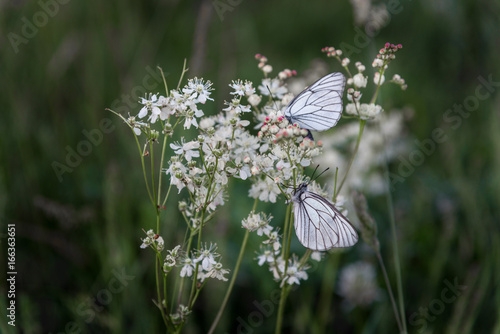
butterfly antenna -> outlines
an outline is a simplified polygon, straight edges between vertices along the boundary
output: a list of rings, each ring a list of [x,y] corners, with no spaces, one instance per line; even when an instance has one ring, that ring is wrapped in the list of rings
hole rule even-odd
[[[327,171],[330,169],[329,167],[327,168],[323,171],[317,176],[312,180],[315,181],[317,179]],[[316,169],[320,166],[318,165],[315,170],[316,172]]]
[[[312,181],[316,172],[319,167],[319,163],[315,168],[310,178]]]
[[[278,107],[275,100],[273,99],[273,95],[271,91],[269,86],[267,84],[266,87],[268,90],[272,101],[273,101],[276,111],[276,112],[280,111],[278,109]]]

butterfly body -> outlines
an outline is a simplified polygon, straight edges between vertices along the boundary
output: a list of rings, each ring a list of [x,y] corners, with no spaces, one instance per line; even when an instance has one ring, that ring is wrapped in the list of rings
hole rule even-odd
[[[335,72],[327,75],[321,78],[304,90],[291,101],[286,108],[284,114],[290,123],[296,123],[302,128],[308,130],[308,137],[313,139],[310,131],[325,131],[336,125],[341,116],[343,109],[342,98],[346,80],[343,74]]]
[[[308,190],[308,182],[303,182],[295,190],[291,199],[293,203],[294,217],[294,224],[297,236],[302,245],[312,250],[319,251],[323,251],[337,247],[349,247],[354,245],[358,240],[357,232],[347,219],[332,203],[323,197],[315,193]]]

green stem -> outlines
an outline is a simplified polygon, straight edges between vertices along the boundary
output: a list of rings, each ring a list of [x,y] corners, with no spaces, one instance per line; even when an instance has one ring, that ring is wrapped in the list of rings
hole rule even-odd
[[[161,258],[158,257],[160,256],[156,256],[155,259],[156,266],[155,270],[156,274],[156,284],[157,288],[158,304],[162,317],[162,318],[164,322],[167,327],[170,327],[170,325],[166,318],[162,301],[160,289],[159,280],[159,265],[161,265]]]
[[[381,85],[381,81],[382,77],[385,72],[384,68],[386,64],[385,62],[384,65],[379,72],[379,79],[378,81],[376,90],[371,100],[370,99],[370,104],[375,103],[376,100],[378,96],[378,94],[380,90]]]
[[[288,260],[289,256],[292,231],[291,222],[292,220],[291,205],[287,206],[287,211],[285,221],[285,228],[287,228],[287,236],[284,235],[284,239],[286,239],[285,248],[283,251],[285,252],[284,256],[285,266],[282,279],[285,278],[288,266]],[[281,332],[284,310],[286,299],[288,294],[289,286],[287,286],[286,282],[283,282],[283,285],[281,293],[280,301],[277,318],[275,333],[278,334]]]
[[[233,273],[232,278],[225,296],[221,306],[209,330],[209,334],[213,333],[217,325],[221,318],[226,306],[230,295],[234,286],[239,269],[242,261],[243,255],[245,251],[249,235],[249,230],[246,230],[246,232],[241,246],[239,255]],[[251,212],[255,212],[258,202],[258,198],[256,198]]]
[[[318,316],[317,329],[317,333],[326,333],[325,329],[328,322],[330,316],[331,302],[335,285],[337,270],[340,258],[340,253],[332,253],[329,261],[325,267],[325,271],[323,277],[320,298],[318,303],[317,312]]]
[[[384,263],[383,259],[380,253],[380,251],[377,251],[377,256],[380,266],[381,266],[387,288],[390,298],[393,310],[398,326],[400,333],[403,333],[403,329],[401,322],[401,318],[393,295],[392,290],[388,276]],[[404,331],[405,334],[407,332],[405,331]]]
[[[217,171],[218,162],[218,158],[216,158],[213,172],[211,175],[208,186],[207,193],[204,204],[203,205],[200,222],[200,226],[198,228],[198,236],[197,249],[199,250],[201,247],[202,228],[203,228],[206,210],[207,207],[210,202],[210,197],[214,187],[213,188],[214,182],[213,182],[215,174]],[[193,281],[192,288],[190,296],[189,305],[190,310],[193,304],[200,289],[197,288],[197,276],[199,268],[199,263],[196,263]],[[194,295],[196,291],[196,296]]]
[[[281,332],[283,318],[285,303],[289,290],[289,286],[285,285],[284,285],[281,292],[280,301],[278,311],[276,326],[275,330],[275,334],[280,334]]]
[[[387,203],[389,214],[393,243],[394,255],[395,268],[396,272],[398,299],[399,305],[399,310],[403,332],[407,333],[406,321],[405,312],[403,292],[402,283],[402,279],[400,263],[397,237],[396,228],[392,198],[390,191],[388,189],[387,198]],[[385,168],[385,174],[386,180],[388,187],[390,187],[390,183],[388,167],[387,162],[384,164]]]
[[[366,122],[366,120],[364,120],[360,119],[359,128],[358,139],[357,137],[356,145],[354,151],[350,160],[345,174],[335,194],[339,194],[346,180],[353,163],[354,160],[358,151],[361,139],[364,129]]]
[[[248,239],[250,233],[249,230],[246,230],[243,241],[241,246],[240,251],[230,283],[227,291],[221,306],[210,328],[208,333],[210,334],[214,333],[217,325],[221,318],[226,306],[230,296],[236,280],[245,250]]]
[[[168,140],[168,136],[166,135],[165,134],[162,147],[162,151],[161,155],[159,172],[158,183],[158,188],[157,205],[160,206],[161,196],[161,192],[162,182],[161,184],[162,179],[163,169],[162,171],[163,166],[166,148],[166,145]],[[159,232],[160,231],[156,232],[159,233]]]
[[[155,180],[154,161],[154,151],[153,142],[150,142],[150,154],[151,160],[150,158],[151,168],[151,172],[152,186],[153,190],[152,192],[154,197],[154,201],[153,203],[155,207],[156,213],[159,214],[159,208],[157,204],[157,202],[158,194],[156,193]]]
[[[184,59],[183,68],[181,75],[179,79],[178,86],[177,85],[177,90],[179,90],[181,84],[185,73],[189,70],[188,69],[186,66],[187,62],[187,59]]]

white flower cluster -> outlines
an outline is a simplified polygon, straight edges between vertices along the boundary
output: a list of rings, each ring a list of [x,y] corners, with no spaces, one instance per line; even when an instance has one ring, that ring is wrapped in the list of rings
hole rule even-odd
[[[229,274],[229,270],[225,269],[220,261],[220,254],[216,253],[217,247],[214,243],[207,246],[206,244],[201,249],[193,251],[191,256],[188,255],[181,251],[181,246],[179,245],[173,249],[167,251],[167,255],[163,264],[163,272],[168,273],[175,267],[181,267],[180,273],[180,277],[193,277],[197,267],[198,268],[196,279],[203,283],[208,278],[216,278],[220,280],[227,281],[225,275]]]
[[[349,194],[353,189],[370,194],[379,195],[388,191],[387,184],[383,173],[385,163],[396,160],[401,154],[407,153],[409,146],[409,140],[405,135],[404,116],[402,111],[395,110],[388,113],[384,113],[377,118],[377,125],[373,127],[365,127],[363,138],[356,157],[351,167],[350,173],[356,177],[347,178],[342,194]],[[324,143],[323,154],[315,159],[315,162],[323,166],[337,165],[341,171],[348,166],[351,156],[345,148],[354,143],[359,133],[359,125],[352,122],[331,132],[318,134]],[[333,180],[330,184],[333,188]]]
[[[219,114],[207,117],[199,107],[211,99],[212,83],[199,78],[190,79],[183,88],[169,91],[166,96],[150,93],[139,101],[143,106],[137,115],[127,119],[119,115],[137,135],[146,134],[146,145],[141,149],[144,175],[148,184],[148,173],[144,166],[144,157],[150,155],[146,148],[155,150],[154,142],[163,140],[161,158],[163,170],[171,186],[161,195],[161,178],[157,187],[147,189],[159,220],[162,207],[161,198],[166,203],[172,187],[185,196],[177,205],[187,226],[186,249],[179,245],[165,251],[164,239],[152,230],[147,231],[140,248],[152,248],[158,257],[166,253],[161,267],[164,281],[177,267],[179,277],[193,279],[191,297],[201,289],[209,277],[227,281],[228,270],[224,268],[215,243],[207,243],[202,237],[202,229],[213,219],[217,209],[225,203],[229,181],[233,177],[250,182],[249,197],[265,202],[276,203],[280,194],[289,202],[292,192],[305,177],[304,169],[319,159],[324,166],[334,166],[349,161],[344,155],[358,133],[357,124],[352,123],[329,133],[338,136],[327,141],[330,145],[322,158],[323,142],[311,140],[309,131],[289,122],[283,112],[293,98],[286,85],[286,80],[297,74],[294,70],[285,69],[272,76],[273,68],[263,55],[255,55],[264,78],[256,85],[250,81],[234,80],[229,85],[231,98]],[[297,284],[308,279],[308,258],[291,254],[288,239],[284,242],[279,228],[270,225],[272,216],[252,211],[242,222],[242,227],[263,238],[260,252],[256,258],[259,266],[267,265],[273,277],[282,287]],[[364,126],[364,120],[380,118],[381,106],[375,103],[378,90],[385,82],[384,72],[401,46],[388,44],[380,52],[373,64],[378,70],[370,81],[365,73],[366,67],[360,62],[354,63],[357,72],[353,77],[347,67],[352,66],[350,58],[341,59],[342,51],[331,47],[323,49],[329,56],[337,58],[350,76],[348,82],[346,114],[360,119],[359,124]],[[352,166],[352,174],[361,175],[374,166],[373,161],[367,162],[362,159],[381,161],[375,156],[379,151],[364,153],[365,147],[359,147],[359,157]],[[162,301],[169,313],[168,322],[181,327],[191,312],[191,307],[178,304],[173,308],[167,308],[167,301]],[[358,269],[353,268],[341,277],[341,293],[350,299],[356,288],[342,282],[354,277]],[[370,103],[361,103],[362,92],[372,81],[376,86],[376,92]],[[321,196],[332,198],[322,187],[309,180],[309,190]],[[248,127],[250,123],[242,117],[251,111],[258,123],[255,134]],[[345,198],[337,194],[336,207],[346,216]],[[383,138],[372,136],[367,129],[366,140],[378,148]],[[197,134],[176,135],[182,124],[184,129],[197,128]],[[404,79],[395,74],[390,82],[406,87]],[[312,260],[321,261],[323,252],[307,252]],[[287,221],[287,233],[291,233],[293,221]],[[172,142],[167,140],[175,135],[176,140]],[[368,297],[356,303],[366,303]],[[358,177],[349,181],[362,179]]]
[[[373,4],[371,0],[350,0],[353,10],[354,18],[356,25],[360,26],[364,26],[365,30],[374,34],[383,27],[390,21],[390,15],[387,9],[385,4]]]
[[[376,275],[375,268],[371,264],[364,262],[357,262],[347,266],[341,271],[339,279],[338,292],[342,297],[344,297],[348,307],[361,306],[367,306],[379,298],[380,292],[376,282]]]
[[[147,237],[143,239],[142,238],[142,243],[140,247],[144,249],[148,247],[152,247],[154,249],[158,252],[161,252],[164,248],[164,241],[162,237],[157,234],[152,230],[148,230],[146,233]]]
[[[368,81],[368,77],[363,74],[366,68],[361,62],[356,62],[355,66],[358,72],[346,80],[348,85],[354,86],[347,90],[347,98],[350,103],[346,104],[345,110],[347,114],[365,120],[374,120],[383,110],[381,106],[372,102],[364,103],[360,102],[362,95],[361,90],[367,87]],[[397,45],[386,43],[384,47],[380,50],[372,64],[373,67],[378,68],[378,71],[374,73],[373,82],[377,87],[377,89],[385,83],[385,78],[384,73],[391,61],[395,59],[395,53],[402,48],[401,43]],[[321,50],[326,53],[328,57],[335,57],[347,71],[349,73],[348,65],[350,64],[350,58],[345,58],[341,59],[342,51],[331,47],[326,47]],[[408,87],[400,76],[396,74],[390,82],[399,85],[404,90]]]
[[[144,131],[147,135],[150,131],[150,124],[153,124],[159,119],[163,121],[167,120],[170,115],[175,115],[179,117],[184,117],[184,128],[188,129],[192,126],[199,127],[196,118],[202,117],[204,114],[202,110],[198,109],[198,104],[204,104],[208,100],[213,100],[210,96],[212,89],[212,82],[201,79],[195,78],[189,80],[186,86],[180,90],[171,90],[168,97],[151,94],[147,95],[138,102],[144,106],[136,117],[142,119],[149,115],[148,119],[148,123],[136,121],[134,116],[129,118],[129,123],[133,128],[136,135],[140,135]]]
[[[270,224],[272,217],[268,217],[263,213],[257,213],[251,212],[247,218],[242,221],[242,227],[252,232],[256,231],[258,235],[266,238],[262,243],[260,254],[256,258],[259,266],[267,264],[275,280],[281,282],[281,286],[285,285],[300,284],[300,280],[307,280],[308,276],[306,271],[310,266],[303,265],[297,260],[297,256],[293,255],[286,263],[281,253],[281,237],[278,230],[273,228]],[[313,257],[318,261],[318,253]]]

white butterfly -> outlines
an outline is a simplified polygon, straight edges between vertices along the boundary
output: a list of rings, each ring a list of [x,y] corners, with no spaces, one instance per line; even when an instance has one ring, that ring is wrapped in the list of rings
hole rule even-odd
[[[334,72],[322,77],[303,91],[292,100],[286,108],[284,114],[290,123],[297,123],[300,127],[309,131],[308,137],[312,139],[312,135],[309,130],[318,131],[324,131],[329,129],[336,125],[341,116],[343,109],[342,98],[346,80],[343,74],[338,72]]]
[[[338,247],[350,247],[357,243],[358,239],[358,234],[347,218],[340,213],[330,201],[315,193],[308,191],[308,183],[303,181],[294,192],[292,196],[294,215],[294,223],[296,234],[302,245],[312,250],[319,251],[323,251]]]

